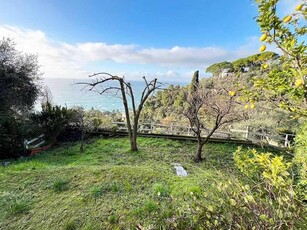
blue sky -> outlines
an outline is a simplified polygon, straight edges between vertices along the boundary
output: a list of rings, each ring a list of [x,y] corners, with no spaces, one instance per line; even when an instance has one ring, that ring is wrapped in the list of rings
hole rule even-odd
[[[155,76],[170,81],[189,81],[194,70],[200,70],[202,75],[205,75],[204,71],[207,66],[220,61],[231,60],[257,53],[259,45],[258,37],[260,32],[254,18],[257,14],[257,8],[253,1],[247,0],[163,0],[99,0],[95,1],[67,0],[26,0],[0,0],[1,13],[0,18],[0,35],[13,37],[18,48],[25,51],[38,54],[44,76],[50,78],[82,78],[93,72],[105,71],[120,75],[124,75],[132,79],[139,79],[144,75],[151,77]],[[299,2],[294,0],[281,0],[280,13],[284,14]]]

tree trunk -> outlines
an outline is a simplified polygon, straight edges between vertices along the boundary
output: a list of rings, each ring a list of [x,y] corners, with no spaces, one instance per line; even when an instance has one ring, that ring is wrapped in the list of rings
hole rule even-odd
[[[137,144],[137,137],[135,133],[134,132],[133,130],[133,134],[131,139],[130,140],[131,147],[131,151],[138,151]]]
[[[134,116],[134,121],[132,133],[131,144],[131,151],[138,151],[137,142],[137,137],[138,125],[138,121],[139,117],[137,113],[135,117]]]
[[[120,81],[119,79],[120,85],[122,96],[122,101],[124,106],[126,118],[126,121],[128,132],[129,137],[131,146],[131,151],[136,151],[137,151],[137,147],[136,150],[135,149],[136,145],[136,141],[134,141],[134,137],[132,128],[131,127],[130,117],[129,113],[129,109],[127,99],[126,97],[124,83],[122,79]]]
[[[196,161],[194,162],[201,162],[203,160],[202,155],[202,149],[203,145],[202,140],[200,134],[197,134],[197,150],[196,155],[194,160]]]

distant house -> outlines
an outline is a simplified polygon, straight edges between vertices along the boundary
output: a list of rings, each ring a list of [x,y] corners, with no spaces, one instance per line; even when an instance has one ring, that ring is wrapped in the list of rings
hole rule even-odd
[[[219,75],[219,77],[223,77],[221,78],[228,77],[234,77],[235,75],[233,71],[229,68],[225,68],[227,69],[223,69]]]
[[[242,70],[244,72],[248,72],[250,69],[250,67],[243,67]]]

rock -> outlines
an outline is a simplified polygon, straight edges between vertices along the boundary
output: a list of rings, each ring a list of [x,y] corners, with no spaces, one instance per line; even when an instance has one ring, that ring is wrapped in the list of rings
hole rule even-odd
[[[174,167],[176,171],[176,174],[179,176],[187,176],[188,174],[186,170],[178,163],[173,163]]]

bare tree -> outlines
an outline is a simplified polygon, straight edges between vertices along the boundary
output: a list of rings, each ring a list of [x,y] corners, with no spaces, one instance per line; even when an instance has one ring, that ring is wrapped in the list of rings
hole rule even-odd
[[[226,89],[222,82],[217,82],[223,80],[215,79],[202,86],[199,83],[199,73],[197,70],[194,74],[192,81],[190,85],[187,97],[187,107],[184,114],[188,119],[192,130],[195,134],[197,139],[197,149],[195,157],[195,161],[198,162],[203,160],[202,155],[202,151],[203,147],[209,140],[209,139],[219,128],[227,123],[229,123],[243,119],[245,116],[245,112],[238,113],[238,111],[235,111],[236,99],[237,96],[235,91],[230,91]],[[208,133],[203,139],[202,132],[205,128]]]
[[[84,84],[89,87],[89,91],[95,91],[102,95],[110,92],[115,96],[119,96],[121,99],[124,107],[129,138],[130,140],[131,151],[138,151],[137,142],[137,138],[138,124],[139,120],[144,104],[150,95],[156,90],[160,88],[162,84],[158,82],[156,78],[148,82],[146,77],[142,77],[145,83],[145,86],[141,94],[140,102],[136,106],[136,99],[133,90],[132,85],[123,78],[125,77],[120,77],[103,72],[96,73],[90,76],[96,78],[90,83],[83,83],[81,82],[76,84]],[[132,116],[130,116],[130,110],[127,96],[130,97],[132,109]],[[118,83],[118,85],[107,85],[108,83],[112,83],[114,82]],[[98,89],[98,85],[103,86]]]

